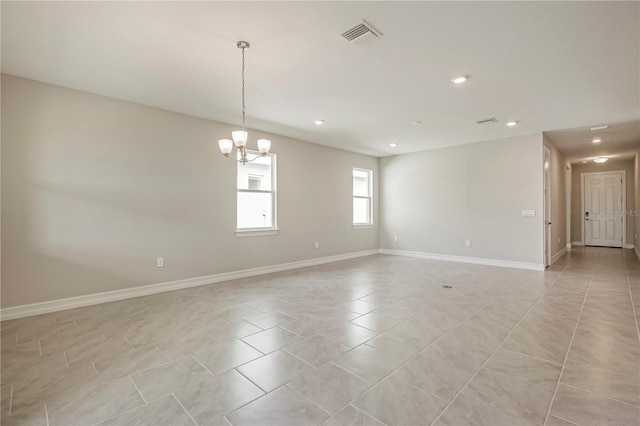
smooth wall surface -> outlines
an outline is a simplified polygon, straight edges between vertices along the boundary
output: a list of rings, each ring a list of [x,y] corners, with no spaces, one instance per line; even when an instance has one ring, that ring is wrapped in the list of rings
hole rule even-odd
[[[551,186],[551,258],[559,253],[566,248],[566,212],[567,208],[566,204],[567,190],[566,170],[567,164],[563,155],[552,142],[545,136],[543,136],[544,146],[549,149],[551,156],[550,168]]]
[[[541,133],[384,158],[380,159],[381,191],[382,196],[380,243],[381,248],[542,264],[543,260],[543,154]],[[526,209],[536,211],[536,217],[523,217],[521,212]],[[465,240],[471,240],[471,247],[465,247]]]
[[[582,206],[581,181],[581,173],[587,173],[622,170],[626,171],[626,211],[635,210],[635,169],[634,160],[616,161],[610,160],[605,163],[598,164],[591,161],[585,164],[574,164],[572,170],[571,213],[572,242],[584,243],[582,236],[583,227]],[[635,220],[631,218],[627,217],[626,226],[626,245],[634,244],[635,224]]]
[[[378,159],[250,130],[250,145],[262,136],[273,140],[272,151],[277,154],[277,190],[279,235],[236,238],[236,163],[218,153],[217,140],[231,135],[232,126],[6,75],[2,75],[2,307],[6,307],[182,279],[378,248],[378,229],[352,229],[352,167],[374,170],[374,189],[378,188]],[[156,268],[156,257],[164,257],[164,268]],[[376,192],[374,218],[378,219]],[[316,240],[321,248],[313,248]]]

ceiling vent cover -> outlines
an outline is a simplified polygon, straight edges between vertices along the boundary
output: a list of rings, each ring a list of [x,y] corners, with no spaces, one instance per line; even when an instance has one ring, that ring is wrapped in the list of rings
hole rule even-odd
[[[341,36],[352,44],[356,46],[362,46],[369,43],[382,35],[381,33],[376,30],[370,25],[366,21],[362,20],[362,21],[351,28],[343,32]]]
[[[497,123],[497,122],[496,118],[492,117],[492,118],[483,119],[475,121],[475,123],[480,125],[485,124]]]

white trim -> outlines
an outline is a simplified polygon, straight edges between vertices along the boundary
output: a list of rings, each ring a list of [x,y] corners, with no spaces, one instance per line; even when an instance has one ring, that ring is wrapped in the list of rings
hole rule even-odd
[[[395,255],[427,259],[456,262],[485,265],[529,270],[544,271],[545,267],[543,263],[530,263],[504,260],[450,255],[400,250],[388,249],[379,249],[380,254]]]
[[[571,205],[572,189],[572,167],[570,162],[567,162],[566,167],[566,217],[565,221],[566,233],[567,248],[570,249],[571,247],[570,240],[571,242],[571,213],[572,209]]]
[[[572,246],[584,246],[584,245],[583,241],[574,241],[570,244],[572,244]]]
[[[572,244],[571,243],[567,243],[566,247],[569,251],[572,247]]]
[[[375,224],[353,224],[353,229],[368,229],[375,228]]]
[[[627,244],[622,248],[629,249],[633,249],[635,248],[633,244]]]
[[[0,310],[0,317],[2,321],[64,310],[103,303],[170,291],[222,282],[237,279],[278,272],[318,265],[378,254],[378,249],[362,251],[287,263],[211,275],[125,289],[60,299],[5,308]]]
[[[353,171],[366,172],[368,176],[368,196],[357,196],[353,195],[354,200],[356,198],[365,199],[369,200],[369,210],[368,214],[369,218],[369,222],[365,223],[352,223],[354,227],[374,226],[374,219],[373,212],[374,214],[373,197],[373,170],[353,167],[352,174],[352,188],[353,186]],[[353,210],[352,212],[352,218],[353,216]]]
[[[279,229],[275,228],[262,229],[264,230],[256,229],[236,230],[235,233],[236,237],[250,237],[255,236],[276,235],[279,233]]]
[[[567,248],[565,247],[559,252],[551,258],[551,265],[552,265],[563,255],[567,252]]]
[[[624,248],[626,245],[626,231],[627,227],[626,214],[627,197],[626,176],[626,170],[609,170],[611,171],[591,172],[584,172],[580,173],[581,195],[581,226],[582,238],[586,245],[585,213],[585,178],[590,175],[612,174],[619,173],[621,174],[622,182],[621,186],[622,210],[622,227],[621,231],[622,241],[620,247]],[[609,246],[612,247],[619,247],[617,246]]]

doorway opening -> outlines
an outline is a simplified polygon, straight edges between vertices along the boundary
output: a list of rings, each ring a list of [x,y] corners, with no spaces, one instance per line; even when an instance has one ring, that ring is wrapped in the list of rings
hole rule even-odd
[[[544,179],[544,215],[544,257],[545,267],[549,267],[551,264],[551,189],[551,179],[550,175],[551,165],[551,154],[548,148],[544,147],[544,159],[543,163]]]

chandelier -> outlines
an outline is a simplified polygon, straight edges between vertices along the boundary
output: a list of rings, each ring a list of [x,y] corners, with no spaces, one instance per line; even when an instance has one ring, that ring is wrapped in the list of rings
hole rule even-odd
[[[257,156],[250,160],[248,159],[246,145],[248,137],[248,133],[245,129],[245,50],[251,46],[248,41],[238,41],[237,46],[242,52],[242,130],[232,131],[232,139],[220,139],[218,142],[221,153],[226,157],[230,158],[234,143],[240,155],[239,161],[242,165],[261,157]],[[258,150],[263,158],[265,156],[270,152],[271,141],[267,139],[258,139],[257,144]]]

